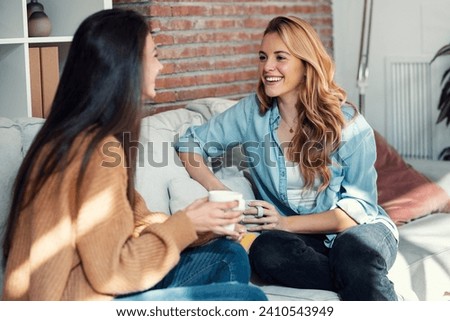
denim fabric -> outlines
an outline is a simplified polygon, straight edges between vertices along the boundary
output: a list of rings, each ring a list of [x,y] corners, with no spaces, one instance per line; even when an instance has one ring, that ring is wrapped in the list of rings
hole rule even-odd
[[[129,300],[138,301],[267,301],[267,298],[262,290],[256,287],[251,285],[233,282],[228,282],[226,283],[220,283],[186,287],[177,287],[165,289],[153,290],[140,293],[131,296],[116,298],[115,301],[125,301]]]
[[[328,290],[337,292],[341,299],[354,301],[358,300],[375,301],[385,300],[396,301],[397,297],[393,284],[387,277],[388,271],[395,261],[397,250],[397,242],[389,229],[383,223],[358,225],[338,234],[331,249],[325,246],[323,242],[324,235],[307,235],[297,234],[281,231],[268,231],[261,234],[252,244],[249,254],[251,265],[257,275],[267,283],[299,288]]]
[[[148,291],[118,297],[114,300],[131,300],[135,301],[148,300],[215,300],[219,301],[232,300],[242,301],[247,300],[267,300],[262,291],[255,287],[248,285],[250,274],[248,255],[240,244],[224,238],[220,238],[198,247],[190,248],[182,252],[179,263],[157,284]]]
[[[250,279],[250,267],[247,253],[240,244],[225,238],[220,238],[202,246],[189,248],[182,252],[179,263],[157,284],[152,289],[170,288],[171,287],[203,285],[211,283],[229,282],[248,283]]]
[[[287,196],[287,183],[285,159],[277,135],[277,129],[281,120],[276,100],[270,110],[264,115],[260,115],[256,95],[253,94],[241,100],[234,106],[224,112],[214,116],[206,123],[200,126],[192,126],[187,131],[175,144],[175,148],[180,152],[193,152],[201,154],[204,158],[221,156],[227,150],[240,144],[246,156],[245,163],[240,165],[249,168],[260,197],[264,200],[274,204],[282,215],[299,215],[323,212],[338,207],[342,209],[359,224],[380,222],[386,225],[398,240],[398,232],[395,225],[384,210],[378,205],[376,179],[377,175],[374,166],[376,158],[376,148],[373,130],[363,117],[350,106],[343,106],[342,111],[344,116],[348,121],[342,132],[342,141],[336,152],[332,155],[331,178],[329,186],[319,194],[315,206],[310,208],[300,205],[292,209]],[[327,246],[331,247],[336,234],[328,234],[325,242]]]

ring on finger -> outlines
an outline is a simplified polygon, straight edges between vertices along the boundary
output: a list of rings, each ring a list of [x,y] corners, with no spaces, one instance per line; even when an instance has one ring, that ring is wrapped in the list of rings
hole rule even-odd
[[[257,212],[256,217],[258,218],[262,218],[264,215],[264,208],[261,206],[257,205],[255,206],[257,210]]]

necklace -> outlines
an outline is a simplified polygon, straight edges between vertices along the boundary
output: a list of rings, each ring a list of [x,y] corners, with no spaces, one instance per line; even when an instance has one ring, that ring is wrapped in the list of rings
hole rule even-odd
[[[289,129],[289,131],[291,134],[295,132],[294,131],[293,126],[294,128],[297,122],[296,120],[292,126],[290,126],[282,117],[282,119],[286,125]]]

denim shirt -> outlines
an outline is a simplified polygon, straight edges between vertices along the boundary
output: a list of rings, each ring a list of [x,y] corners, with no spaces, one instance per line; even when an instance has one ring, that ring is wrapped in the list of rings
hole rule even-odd
[[[398,230],[387,214],[377,203],[377,188],[376,183],[377,175],[374,165],[376,158],[376,147],[373,130],[361,114],[355,115],[356,111],[350,106],[343,105],[342,111],[347,122],[342,132],[341,144],[332,156],[332,163],[329,167],[331,171],[331,177],[329,185],[323,191],[318,194],[315,205],[311,207],[300,205],[293,208],[288,201],[287,192],[286,166],[282,148],[278,139],[277,130],[281,119],[276,101],[272,107],[262,116],[259,111],[259,104],[255,93],[242,99],[235,105],[222,113],[214,116],[204,125],[190,127],[184,135],[179,138],[175,145],[175,149],[180,152],[194,152],[200,154],[205,158],[222,156],[227,149],[240,145],[246,157],[244,165],[249,169],[257,189],[262,199],[274,205],[282,216],[301,215],[319,213],[339,207],[359,224],[373,223],[380,222],[386,225],[398,241]],[[331,247],[336,234],[328,234],[324,245]]]

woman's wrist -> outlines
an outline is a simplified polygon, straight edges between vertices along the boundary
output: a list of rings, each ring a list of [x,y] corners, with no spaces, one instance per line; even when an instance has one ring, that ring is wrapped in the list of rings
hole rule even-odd
[[[289,217],[282,216],[280,215],[278,223],[277,229],[280,230],[288,232],[294,232],[289,228],[290,226],[289,221]]]
[[[216,181],[218,182],[212,182],[205,188],[209,191],[216,190],[231,190],[219,180]]]

